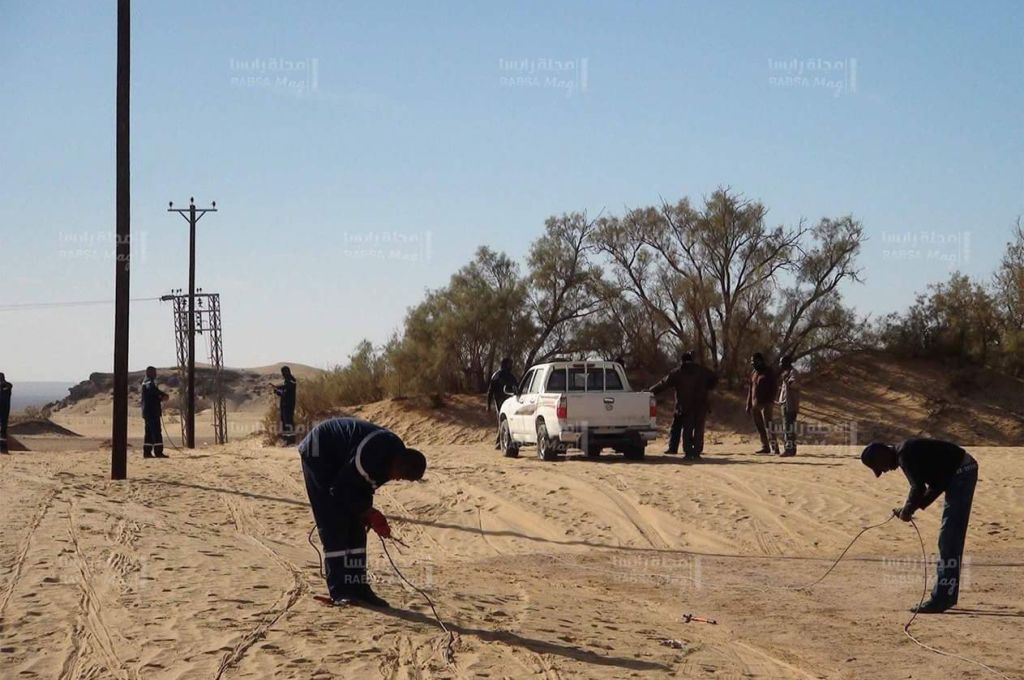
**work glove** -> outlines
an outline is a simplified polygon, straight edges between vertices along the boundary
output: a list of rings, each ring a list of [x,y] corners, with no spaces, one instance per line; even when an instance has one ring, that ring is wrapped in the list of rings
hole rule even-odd
[[[391,538],[391,530],[386,517],[379,511],[374,508],[370,508],[366,513],[364,517],[364,523],[382,538]]]

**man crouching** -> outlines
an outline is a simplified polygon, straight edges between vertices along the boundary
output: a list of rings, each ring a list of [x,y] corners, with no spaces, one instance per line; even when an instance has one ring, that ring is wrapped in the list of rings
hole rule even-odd
[[[324,551],[326,578],[330,598],[335,602],[354,601],[376,607],[389,607],[388,603],[374,593],[367,580],[366,567],[367,528],[372,529],[383,538],[391,537],[390,527],[384,515],[373,507],[374,492],[380,486],[392,480],[420,481],[426,469],[426,457],[417,450],[408,448],[396,434],[375,424],[353,418],[335,418],[317,424],[299,445],[305,483],[315,521]]]

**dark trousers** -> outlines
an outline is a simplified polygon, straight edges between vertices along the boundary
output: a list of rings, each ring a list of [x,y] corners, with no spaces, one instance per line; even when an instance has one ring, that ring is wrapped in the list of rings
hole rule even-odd
[[[332,599],[342,599],[351,594],[353,590],[367,583],[366,564],[367,532],[361,520],[352,514],[339,499],[329,494],[330,479],[323,479],[323,472],[315,463],[303,458],[302,467],[307,492],[323,549],[327,586]]]
[[[774,429],[773,416],[773,406],[771,402],[761,404],[754,404],[752,409],[753,419],[757,430],[761,440],[762,449],[778,452],[778,445]]]
[[[501,436],[500,431],[501,409],[505,400],[508,398],[507,395],[497,397],[495,400],[496,408],[496,428],[497,426],[495,444],[500,444],[500,438]]]
[[[294,406],[290,407],[281,407],[280,412],[280,429],[284,444],[290,446],[295,444],[294,417]]]
[[[783,414],[783,427],[784,443],[785,453],[797,453],[797,420],[798,410],[783,404],[782,408]]]
[[[4,453],[8,453],[8,432],[9,410],[0,410],[0,452]]]
[[[978,465],[970,456],[965,461],[945,492],[944,506],[938,540],[939,560],[937,564],[937,577],[931,596],[933,600],[954,605],[958,600],[961,566],[974,493],[978,477]]]
[[[692,411],[684,412],[675,412],[670,431],[669,446],[668,450],[677,454],[681,440],[684,453],[686,457],[698,457],[702,454],[704,445],[704,430],[706,418],[706,410],[701,407]]]
[[[161,422],[160,414],[153,416],[144,416],[145,430],[143,452],[145,457],[149,457],[152,455],[163,455],[163,446]]]
[[[672,453],[678,453],[681,435],[683,429],[685,417],[683,413],[676,411],[673,416],[673,419],[670,428],[670,434],[668,447],[668,451]]]

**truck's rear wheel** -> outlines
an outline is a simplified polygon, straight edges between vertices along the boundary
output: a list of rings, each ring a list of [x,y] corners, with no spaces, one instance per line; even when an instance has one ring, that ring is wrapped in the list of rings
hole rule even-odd
[[[642,460],[645,456],[645,443],[639,443],[637,444],[631,444],[623,448],[622,452],[625,458],[631,460]]]
[[[557,458],[558,450],[552,443],[548,436],[546,425],[542,419],[537,422],[537,448],[538,458],[545,461],[555,460]]]
[[[507,419],[503,419],[500,424],[499,437],[500,446],[504,456],[512,458],[518,457],[519,453],[519,446],[512,438],[509,425]]]

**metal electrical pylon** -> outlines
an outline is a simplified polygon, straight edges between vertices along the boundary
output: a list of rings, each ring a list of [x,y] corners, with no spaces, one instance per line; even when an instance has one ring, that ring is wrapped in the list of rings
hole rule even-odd
[[[209,339],[209,360],[212,371],[212,388],[209,394],[213,407],[213,421],[216,443],[222,444],[227,442],[227,427],[226,406],[223,385],[223,353],[221,311],[219,294],[205,293],[199,288],[194,296],[183,295],[180,289],[161,297],[161,301],[172,301],[173,309],[177,363],[180,383],[186,386],[189,369],[194,372],[194,361],[190,366],[188,357],[192,356],[190,347],[194,349],[194,333],[206,333]],[[187,403],[193,399],[186,393],[182,393],[181,413],[185,415]],[[183,440],[188,434],[186,418],[181,418]],[[191,430],[194,434],[194,420]],[[192,342],[188,342],[191,334]],[[190,305],[194,311],[189,311]]]
[[[173,209],[173,202],[169,202],[168,212],[176,212],[184,218],[190,225],[189,267],[188,328],[188,358],[186,411],[185,415],[186,427],[185,446],[191,449],[195,448],[195,349],[194,345],[195,331],[194,322],[195,316],[195,255],[196,223],[208,212],[216,212],[216,202],[213,201],[210,208],[196,208],[194,198],[190,197],[190,203],[187,209]]]

